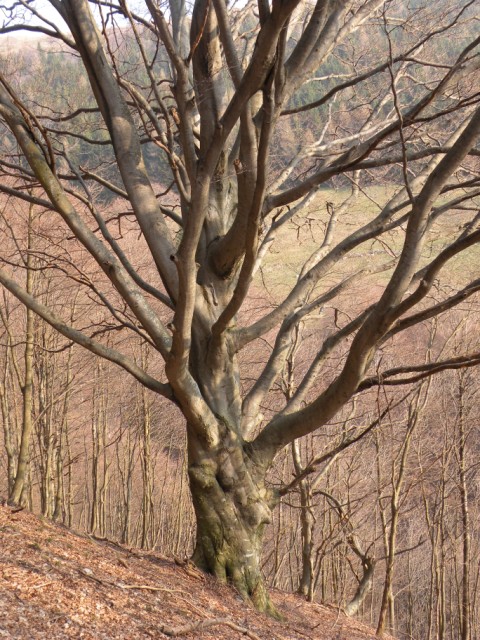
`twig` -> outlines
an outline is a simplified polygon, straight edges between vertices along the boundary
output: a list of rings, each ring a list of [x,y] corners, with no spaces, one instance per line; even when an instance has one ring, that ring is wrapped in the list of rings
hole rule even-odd
[[[52,584],[54,584],[58,581],[52,580],[44,582],[43,582],[39,584],[33,585],[27,588],[30,589],[39,589]]]
[[[105,581],[97,577],[88,571],[87,571],[83,569],[78,569],[79,573],[80,573],[85,577],[104,586],[116,586],[111,582]]]
[[[104,536],[100,536],[86,532],[86,536],[93,541],[99,543],[104,543],[112,546],[116,548],[120,551],[128,555],[128,557],[133,557],[142,559],[144,557],[140,554],[135,552],[132,547],[125,546],[119,542],[112,539]]]
[[[245,628],[238,625],[229,619],[221,618],[204,620],[186,625],[181,627],[173,628],[166,626],[160,627],[160,630],[166,635],[170,637],[178,637],[192,632],[201,630],[218,625],[224,625],[233,629],[254,640],[261,640],[261,638],[253,632]]]
[[[93,574],[88,571],[84,569],[79,569],[79,572],[84,576],[96,582],[105,586],[114,587],[124,590],[145,590],[157,592],[174,593],[184,594],[185,592],[175,589],[171,589],[160,587],[153,586],[149,585],[125,584],[100,579]]]
[[[147,585],[128,585],[117,583],[113,585],[121,589],[128,590],[128,589],[135,590],[146,590],[158,592],[177,593],[186,593],[179,590],[173,590],[166,588],[158,587]]]

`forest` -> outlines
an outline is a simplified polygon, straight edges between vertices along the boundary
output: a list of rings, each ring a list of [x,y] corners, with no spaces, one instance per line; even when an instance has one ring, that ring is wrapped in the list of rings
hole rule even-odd
[[[480,443],[479,374],[480,354],[480,48],[478,0],[193,0],[14,0],[0,5],[0,491],[6,502],[99,540],[159,553],[211,575],[240,594],[244,604],[281,621],[284,615],[269,595],[274,590],[300,594],[307,603],[323,603],[400,640],[474,640],[480,636]]]

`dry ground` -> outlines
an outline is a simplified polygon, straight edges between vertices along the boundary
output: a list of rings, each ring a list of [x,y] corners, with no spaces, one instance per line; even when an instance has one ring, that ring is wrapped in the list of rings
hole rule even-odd
[[[285,618],[285,622],[276,622],[246,606],[232,590],[203,575],[190,565],[179,565],[159,555],[121,547],[111,542],[95,540],[39,518],[25,511],[18,511],[4,505],[0,507],[0,638],[31,639],[49,639],[80,638],[88,640],[162,638],[177,635],[187,638],[216,639],[235,639],[245,637],[255,640],[365,640],[375,638],[371,630],[331,608],[307,603],[296,595],[274,592],[273,599]],[[184,627],[198,625],[187,633]]]

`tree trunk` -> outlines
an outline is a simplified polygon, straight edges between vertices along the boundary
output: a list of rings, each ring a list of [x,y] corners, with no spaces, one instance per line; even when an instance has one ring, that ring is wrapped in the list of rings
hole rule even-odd
[[[245,451],[241,439],[232,435],[219,449],[213,452],[204,450],[199,457],[198,447],[189,447],[189,475],[192,498],[197,520],[197,530],[195,550],[192,559],[199,568],[214,575],[222,582],[230,582],[246,600],[251,601],[256,608],[278,617],[277,613],[269,598],[261,570],[261,552],[265,525],[271,520],[271,493],[266,489],[262,478],[258,478],[253,465]]]
[[[362,566],[363,574],[356,591],[353,597],[344,609],[347,615],[352,616],[356,615],[361,606],[365,600],[367,595],[371,590],[375,565],[375,561],[367,555],[365,555],[362,561]]]
[[[22,415],[22,430],[15,478],[9,498],[9,503],[27,505],[27,499],[25,493],[30,461],[30,445],[33,426],[33,369],[34,347],[34,315],[33,310],[26,308],[26,326],[24,360],[25,369],[24,376],[24,383],[22,389],[23,400]],[[29,209],[27,244],[27,257],[25,262],[26,272],[26,290],[29,294],[33,291],[32,248],[32,233],[33,205]]]
[[[313,558],[314,548],[313,537],[315,520],[305,481],[301,481],[300,486],[301,512],[300,516],[301,520],[302,550],[302,572],[298,589],[298,593],[304,595],[309,603],[313,601],[315,591],[314,586],[314,563]]]
[[[461,531],[462,545],[462,581],[460,626],[461,640],[470,640],[471,635],[470,624],[471,607],[470,596],[470,567],[471,563],[470,542],[470,524],[466,456],[466,434],[463,403],[465,390],[463,384],[463,375],[459,380],[459,411],[457,421],[459,433],[459,451],[458,455],[459,475],[459,487],[461,502],[461,519],[462,527]]]

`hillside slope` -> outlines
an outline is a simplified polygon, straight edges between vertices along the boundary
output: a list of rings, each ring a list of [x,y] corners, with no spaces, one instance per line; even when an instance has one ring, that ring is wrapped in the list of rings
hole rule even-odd
[[[189,638],[214,639],[234,639],[246,637],[256,640],[366,640],[374,637],[371,630],[333,609],[311,604],[296,596],[278,592],[272,593],[275,604],[285,617],[285,622],[276,622],[246,606],[233,591],[202,574],[190,565],[180,566],[158,554],[127,549],[106,541],[95,540],[34,516],[27,512],[0,505],[0,638],[31,639],[81,638],[87,640],[165,638],[174,635]]]

